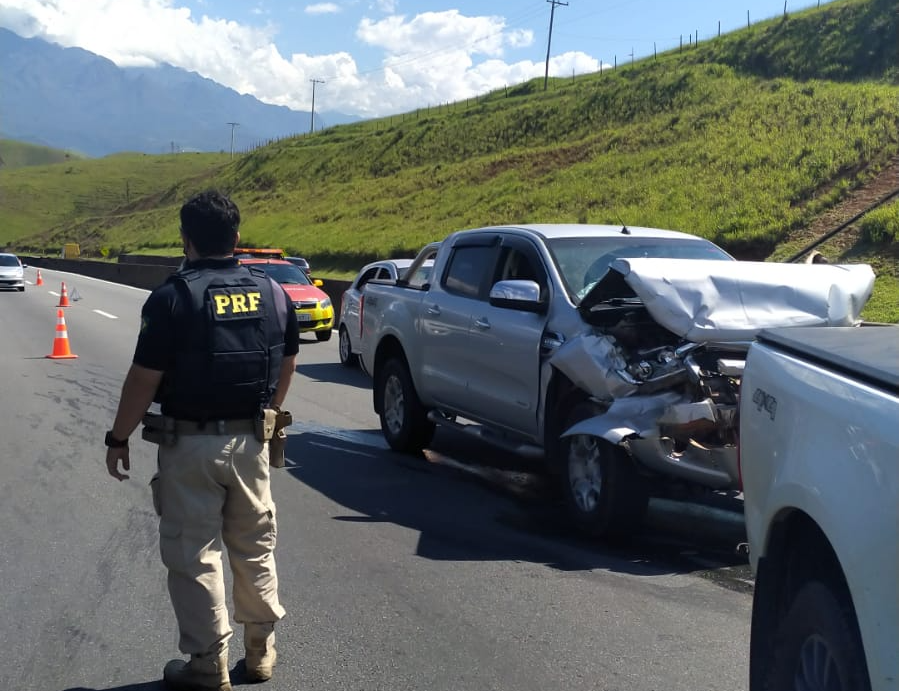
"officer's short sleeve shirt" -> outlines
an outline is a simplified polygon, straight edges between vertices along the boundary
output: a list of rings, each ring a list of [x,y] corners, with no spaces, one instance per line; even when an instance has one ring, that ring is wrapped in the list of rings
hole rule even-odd
[[[283,295],[286,304],[287,314],[287,320],[285,332],[285,343],[284,356],[288,357],[298,354],[300,341],[299,336],[299,325],[293,303],[291,299],[284,289],[279,285],[278,287]],[[276,298],[279,291],[275,291]]]
[[[174,283],[167,283],[152,291],[142,308],[139,334],[133,360],[135,364],[152,370],[165,371],[171,369],[174,360],[176,331],[175,320],[178,298]]]

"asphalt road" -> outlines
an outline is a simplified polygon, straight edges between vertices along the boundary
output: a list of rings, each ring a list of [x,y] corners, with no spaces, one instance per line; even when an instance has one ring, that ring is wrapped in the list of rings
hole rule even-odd
[[[338,364],[336,337],[326,344],[304,339],[289,405],[297,422],[290,430],[287,468],[274,472],[279,528],[277,558],[286,617],[279,627],[279,664],[267,690],[604,691],[737,691],[747,687],[751,580],[745,559],[736,549],[743,538],[738,505],[729,500],[715,508],[669,500],[654,501],[645,532],[626,545],[608,545],[571,536],[543,476],[527,463],[441,430],[424,458],[403,457],[388,451],[380,435],[367,376]],[[102,436],[109,427],[133,350],[144,291],[54,271],[41,271],[46,285],[0,294],[0,334],[3,358],[0,400],[0,638],[0,689],[11,691],[150,691],[161,688],[161,666],[179,653],[148,485],[155,463],[155,447],[133,440],[131,479],[120,484],[106,474]],[[72,305],[64,310],[70,345],[78,359],[51,360],[60,282],[66,282]],[[241,685],[242,639],[238,628],[231,643],[232,683]],[[28,268],[25,276],[33,285],[36,271]]]

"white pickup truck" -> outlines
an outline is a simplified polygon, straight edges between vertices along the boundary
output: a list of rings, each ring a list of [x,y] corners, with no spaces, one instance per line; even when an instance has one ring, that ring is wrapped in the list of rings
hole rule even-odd
[[[749,351],[743,377],[740,428],[744,507],[751,563],[756,575],[751,636],[750,691],[897,691],[899,687],[899,326],[863,326],[837,329],[778,329],[762,332]]]
[[[436,425],[445,425],[524,454],[545,459],[558,479],[569,514],[577,526],[592,534],[624,534],[640,527],[650,494],[662,484],[674,483],[738,492],[737,415],[739,383],[747,345],[761,328],[789,325],[854,325],[875,280],[869,266],[800,265],[737,261],[711,242],[685,233],[648,228],[565,224],[490,227],[457,232],[423,249],[404,276],[419,276],[415,268],[434,261],[426,280],[371,281],[365,291],[360,352],[363,366],[373,377],[373,401],[386,440],[395,451],[418,452],[430,442]]]

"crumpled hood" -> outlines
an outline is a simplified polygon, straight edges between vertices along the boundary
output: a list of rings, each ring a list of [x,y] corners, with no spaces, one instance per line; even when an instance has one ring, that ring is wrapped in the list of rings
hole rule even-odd
[[[579,308],[584,311],[618,297],[627,297],[633,291],[656,322],[677,335],[696,343],[752,340],[761,329],[782,326],[851,326],[859,323],[861,311],[873,291],[874,273],[869,265],[789,264],[785,263],[645,258],[613,260],[608,272],[584,298]]]

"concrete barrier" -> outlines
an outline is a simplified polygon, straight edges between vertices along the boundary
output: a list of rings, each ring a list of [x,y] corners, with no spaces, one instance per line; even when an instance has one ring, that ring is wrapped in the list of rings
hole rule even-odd
[[[139,256],[145,262],[159,260],[154,263],[138,263],[132,260],[137,255],[123,255],[117,263],[89,260],[78,260],[42,257],[33,257],[21,256],[22,261],[32,266],[73,273],[149,290],[161,285],[180,265],[182,257],[153,257],[149,255]],[[322,289],[331,298],[335,311],[335,319],[339,314],[341,295],[349,286],[352,281],[324,279]]]

